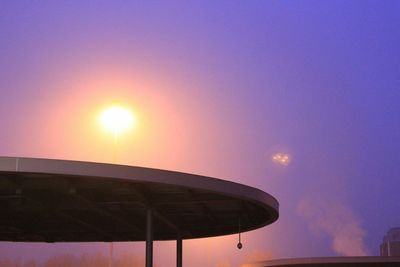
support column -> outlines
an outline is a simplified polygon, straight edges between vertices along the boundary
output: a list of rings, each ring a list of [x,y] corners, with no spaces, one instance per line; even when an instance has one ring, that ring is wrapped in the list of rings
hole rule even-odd
[[[147,209],[146,220],[146,267],[153,267],[153,213],[150,207]]]
[[[180,267],[182,267],[182,260],[183,256],[182,252],[183,248],[183,242],[181,236],[179,235],[177,239],[177,265],[175,266]]]
[[[107,266],[112,267],[113,267],[113,242],[109,242],[109,265]]]

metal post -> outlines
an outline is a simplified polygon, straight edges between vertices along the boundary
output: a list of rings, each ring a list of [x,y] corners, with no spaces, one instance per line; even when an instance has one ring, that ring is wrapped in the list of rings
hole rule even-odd
[[[149,207],[147,210],[146,223],[146,267],[152,267],[153,265],[153,216],[152,211]]]
[[[177,265],[175,266],[180,267],[182,267],[182,256],[183,256],[182,252],[183,248],[183,244],[181,236],[179,235],[177,239]]]
[[[109,265],[107,266],[112,267],[113,267],[113,242],[110,242],[109,245]]]

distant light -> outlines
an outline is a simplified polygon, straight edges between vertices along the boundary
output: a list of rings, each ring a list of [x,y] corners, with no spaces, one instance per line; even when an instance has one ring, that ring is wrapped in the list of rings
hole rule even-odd
[[[108,131],[115,135],[118,135],[132,127],[134,123],[134,118],[133,113],[129,110],[123,107],[119,106],[112,106],[101,112],[100,116],[100,120],[103,127]]]
[[[291,160],[291,156],[289,154],[281,153],[277,153],[272,156],[272,160],[274,163],[282,165],[287,166],[290,164]]]

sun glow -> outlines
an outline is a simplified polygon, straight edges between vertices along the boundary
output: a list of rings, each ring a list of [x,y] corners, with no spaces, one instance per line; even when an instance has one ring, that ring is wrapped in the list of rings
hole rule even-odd
[[[131,128],[134,124],[135,120],[133,113],[128,109],[120,106],[114,105],[102,111],[100,115],[100,121],[105,130],[111,133],[116,136],[126,131]]]

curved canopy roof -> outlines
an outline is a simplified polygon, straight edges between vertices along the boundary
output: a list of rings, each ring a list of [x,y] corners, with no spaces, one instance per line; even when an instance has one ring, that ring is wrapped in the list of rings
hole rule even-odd
[[[134,241],[146,240],[146,210],[151,208],[154,215],[154,240],[172,240],[179,236],[184,239],[216,236],[237,233],[240,227],[242,232],[252,230],[272,223],[278,219],[278,202],[270,195],[260,190],[237,183],[196,175],[156,169],[108,164],[60,160],[4,157],[0,157],[0,241],[46,242]]]

